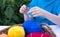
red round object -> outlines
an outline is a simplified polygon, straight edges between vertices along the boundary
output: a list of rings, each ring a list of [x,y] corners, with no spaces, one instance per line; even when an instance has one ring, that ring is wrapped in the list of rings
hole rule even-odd
[[[52,36],[45,33],[37,32],[29,34],[25,37],[52,37]]]

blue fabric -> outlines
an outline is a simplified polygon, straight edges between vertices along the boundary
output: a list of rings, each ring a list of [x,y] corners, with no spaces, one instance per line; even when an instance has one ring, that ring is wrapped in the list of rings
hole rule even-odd
[[[60,14],[60,0],[32,0],[30,4],[29,3],[28,7],[31,8],[35,6],[37,6],[44,9],[45,10],[49,11],[51,13],[56,15]],[[39,23],[39,24],[42,23],[46,23],[50,25],[55,25],[55,24],[44,17],[42,16],[37,16],[39,17],[35,17],[35,21]]]
[[[24,28],[27,34],[29,34],[35,32],[42,32],[43,31],[41,26],[37,23],[32,20],[28,20],[24,22],[23,25]]]

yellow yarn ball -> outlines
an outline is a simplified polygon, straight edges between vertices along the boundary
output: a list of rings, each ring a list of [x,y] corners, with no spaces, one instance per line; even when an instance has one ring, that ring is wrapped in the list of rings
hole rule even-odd
[[[25,37],[25,32],[23,27],[21,26],[15,26],[11,27],[8,31],[8,36],[11,37]]]

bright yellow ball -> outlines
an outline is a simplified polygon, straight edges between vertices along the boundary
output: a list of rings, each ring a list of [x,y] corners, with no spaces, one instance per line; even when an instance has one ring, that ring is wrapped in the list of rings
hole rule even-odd
[[[8,36],[11,37],[25,37],[25,32],[23,27],[21,26],[15,26],[11,27],[8,31]]]

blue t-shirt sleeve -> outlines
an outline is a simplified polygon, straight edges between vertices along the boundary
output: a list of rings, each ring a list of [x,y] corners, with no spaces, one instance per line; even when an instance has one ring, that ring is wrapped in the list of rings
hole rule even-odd
[[[35,7],[33,6],[37,6],[37,0],[32,0],[28,6],[30,8]]]
[[[57,13],[59,16],[60,12],[60,0],[58,0],[57,3]]]
[[[57,13],[59,16],[60,12],[60,4],[58,6]]]
[[[38,3],[38,0],[32,0],[29,5],[28,4],[29,9],[33,7],[37,6],[41,7],[39,5],[42,3]],[[45,18],[42,17],[44,16],[38,16],[32,19],[33,20],[39,23],[40,25],[40,21]],[[40,0],[39,2],[41,2]]]

